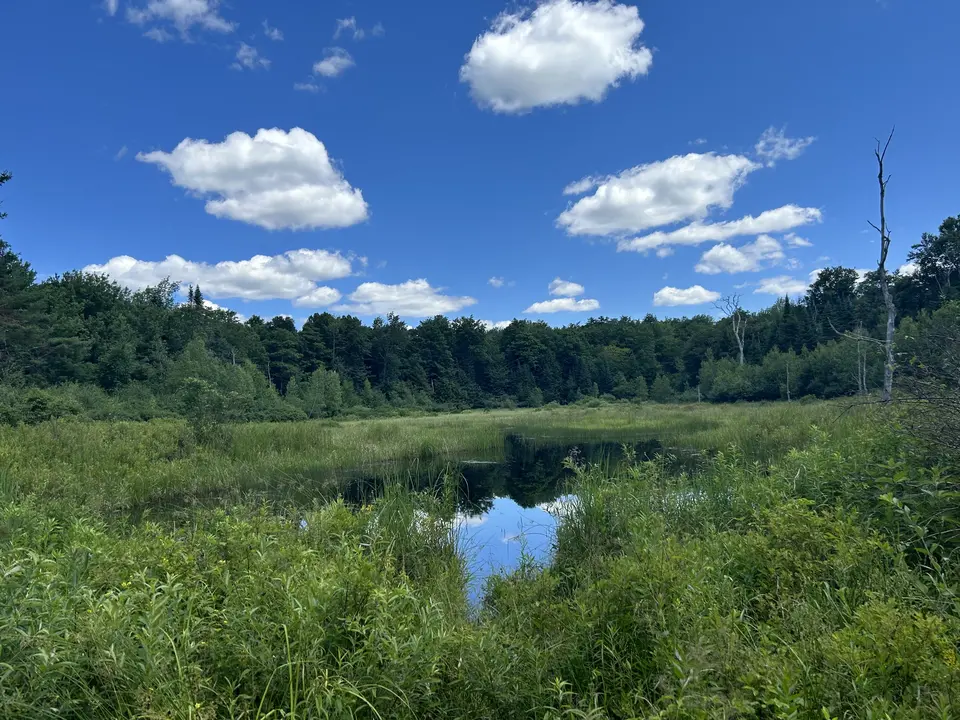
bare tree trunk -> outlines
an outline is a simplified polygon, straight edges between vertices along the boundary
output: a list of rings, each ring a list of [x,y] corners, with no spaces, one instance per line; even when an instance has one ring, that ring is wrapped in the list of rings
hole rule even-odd
[[[725,316],[731,319],[732,329],[738,346],[739,354],[739,363],[741,366],[745,363],[744,353],[745,329],[747,321],[747,316],[740,306],[740,296],[736,294],[722,298],[719,302],[714,303],[714,307],[721,311]]]
[[[791,400],[790,377],[790,365],[788,360],[786,364],[786,389],[787,401],[790,402]]]
[[[857,328],[856,340],[857,358],[857,369],[856,374],[858,386],[858,395],[865,396],[867,393],[867,384],[866,380],[867,374],[866,370],[867,364],[867,354],[864,345],[864,330],[861,322]]]
[[[894,339],[896,310],[892,293],[890,288],[885,265],[891,241],[885,218],[885,201],[886,189],[890,176],[884,177],[884,162],[886,153],[894,134],[893,129],[882,149],[878,139],[875,154],[878,164],[878,178],[880,194],[880,223],[879,227],[870,223],[879,232],[881,241],[878,269],[879,281],[887,314],[886,334],[884,344],[885,357],[884,370],[884,382],[882,394],[882,401],[887,402],[891,401],[892,393],[894,366]]]
[[[892,394],[894,367],[894,340],[896,309],[887,279],[885,276],[881,283],[881,287],[887,312],[887,322],[885,343],[884,386],[882,399],[886,402],[891,400]]]
[[[746,320],[738,309],[733,317],[734,332],[737,340],[739,351],[739,364],[744,366],[744,340]]]

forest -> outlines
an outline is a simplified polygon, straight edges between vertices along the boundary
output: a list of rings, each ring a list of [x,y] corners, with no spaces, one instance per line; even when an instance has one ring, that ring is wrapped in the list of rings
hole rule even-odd
[[[689,318],[593,318],[582,324],[554,327],[539,321],[515,320],[503,329],[491,329],[472,317],[432,317],[412,327],[393,314],[367,325],[351,315],[314,314],[298,329],[290,317],[238,319],[236,312],[210,308],[200,287],[182,288],[173,280],[133,292],[103,276],[71,271],[39,281],[27,260],[0,238],[0,421],[31,422],[71,415],[100,419],[141,419],[182,414],[198,402],[223,420],[290,420],[416,408],[430,410],[569,404],[588,397],[663,402],[771,400],[868,394],[882,385],[883,355],[879,343],[886,319],[876,271],[864,273],[845,267],[825,267],[801,299],[785,297],[758,313],[742,310],[738,297],[728,298],[726,316],[697,315]],[[926,233],[911,247],[908,271],[890,276],[897,307],[901,356],[909,365],[908,341],[939,316],[957,314],[950,304],[960,297],[960,216],[944,219],[937,233]],[[742,320],[742,360],[733,320]]]
[[[440,410],[568,404],[591,397],[640,401],[675,402],[829,398],[871,393],[882,385],[883,355],[880,344],[886,320],[877,274],[843,267],[824,267],[801,299],[785,297],[757,313],[742,309],[739,297],[726,298],[725,312],[680,318],[593,318],[581,324],[555,328],[541,321],[515,320],[503,329],[491,329],[472,317],[432,317],[412,326],[393,314],[366,325],[353,315],[312,314],[299,330],[290,316],[240,318],[232,311],[211,308],[200,287],[181,288],[175,279],[132,292],[104,276],[71,271],[39,281],[28,261],[0,237],[0,423],[35,422],[62,416],[137,420],[202,411],[223,421],[286,420],[332,416],[385,414],[402,409]],[[911,343],[928,327],[949,322],[960,312],[953,303],[960,297],[960,218],[945,218],[937,233],[926,233],[911,246],[908,266],[889,277],[896,303],[900,365],[909,367]],[[0,185],[13,177],[4,172]]]

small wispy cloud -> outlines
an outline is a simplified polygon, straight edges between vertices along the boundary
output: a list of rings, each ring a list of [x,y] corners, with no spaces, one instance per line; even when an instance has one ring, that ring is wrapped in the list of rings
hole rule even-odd
[[[119,5],[119,0],[103,0],[103,7],[105,11],[108,15],[113,16],[117,13]]]
[[[785,235],[784,239],[788,246],[792,248],[801,248],[812,247],[813,243],[809,240],[791,232]]]
[[[318,93],[321,88],[317,84],[308,82],[302,83],[299,82],[294,84],[294,89],[298,91],[314,93]]]
[[[118,161],[128,154],[128,147],[124,144],[118,151],[113,158]]]
[[[808,146],[817,139],[812,136],[801,138],[791,138],[786,136],[786,127],[778,129],[771,126],[762,134],[755,147],[756,155],[764,160],[768,167],[772,167],[778,160],[793,160],[800,156]]]
[[[144,36],[159,43],[165,43],[170,41],[175,37],[163,28],[153,28],[145,32],[144,31]]]
[[[277,28],[270,26],[267,20],[264,20],[262,24],[265,36],[271,40],[276,41],[283,41],[284,37],[283,32]]]
[[[336,28],[332,39],[337,39],[345,32],[351,33],[354,40],[359,40],[363,39],[365,35],[365,31],[359,26],[355,17],[350,17],[336,20]]]
[[[239,71],[245,68],[252,70],[260,69],[261,68],[266,69],[270,67],[271,61],[259,55],[257,49],[243,42],[241,42],[236,54],[236,60],[230,67]]]

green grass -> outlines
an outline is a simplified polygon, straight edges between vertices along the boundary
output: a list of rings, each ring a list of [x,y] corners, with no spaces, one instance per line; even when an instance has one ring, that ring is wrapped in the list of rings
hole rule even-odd
[[[403,464],[418,460],[442,462],[477,455],[490,456],[502,451],[504,433],[511,432],[558,439],[623,441],[656,438],[669,447],[712,451],[736,444],[756,460],[767,461],[806,441],[814,425],[829,427],[835,433],[853,432],[852,415],[836,403],[663,406],[621,403],[594,407],[559,407],[534,410],[476,411],[453,415],[337,422],[253,423],[229,427],[217,443],[198,444],[183,421],[157,420],[146,423],[60,421],[33,426],[0,427],[0,491],[9,497],[21,491],[72,507],[84,507],[98,513],[117,513],[217,495],[238,502],[246,491],[269,489],[276,496],[322,495],[337,488],[323,485],[336,470],[382,466],[387,474],[403,470]]]
[[[237,426],[216,446],[195,446],[181,424],[60,424],[0,431],[0,717],[21,718],[735,718],[817,720],[848,718],[951,718],[960,716],[960,609],[956,563],[956,474],[951,466],[939,467],[885,427],[880,417],[831,404],[712,407],[605,406],[352,422]],[[452,494],[414,494],[394,483],[373,504],[352,510],[340,502],[298,507],[225,500],[222,508],[197,506],[184,517],[127,523],[118,512],[140,498],[159,503],[171,497],[240,486],[249,479],[402,459],[449,456],[495,448],[506,432],[609,440],[656,436],[668,446],[708,450],[713,458],[696,474],[673,474],[666,462],[625,462],[617,467],[577,467],[570,490],[578,498],[561,512],[553,561],[545,568],[527,560],[513,575],[491,579],[480,611],[467,605],[464,555],[451,531]]]

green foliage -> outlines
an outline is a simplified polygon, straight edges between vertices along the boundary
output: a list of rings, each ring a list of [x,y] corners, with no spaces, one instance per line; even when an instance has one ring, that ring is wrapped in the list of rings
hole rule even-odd
[[[658,375],[651,386],[649,395],[652,400],[659,403],[668,403],[675,401],[675,392],[670,382],[669,378],[663,375]]]
[[[951,718],[960,702],[960,618],[956,602],[956,503],[943,493],[955,477],[922,448],[886,431],[870,413],[847,413],[829,436],[809,423],[836,419],[836,406],[785,404],[636,410],[627,404],[590,409],[560,408],[365,422],[237,425],[224,445],[190,447],[182,420],[145,423],[55,423],[0,429],[0,571],[0,717],[145,717],[758,718]],[[451,532],[451,493],[419,495],[393,483],[372,504],[350,508],[341,501],[264,504],[227,493],[222,507],[197,506],[169,518],[161,512],[164,499],[211,496],[203,472],[238,483],[242,470],[280,482],[299,465],[360,463],[359,451],[371,462],[482,441],[500,447],[506,427],[534,433],[548,427],[614,432],[640,426],[691,447],[728,447],[693,474],[674,474],[659,460],[601,469],[572,462],[569,493],[559,507],[554,561],[544,568],[525,561],[514,574],[491,578],[481,608],[467,605],[463,549]],[[197,373],[182,382],[199,399],[222,391],[201,353],[191,350]],[[158,514],[130,522],[117,513],[124,488]],[[767,442],[771,461],[750,459]]]
[[[335,372],[319,368],[300,384],[293,380],[288,386],[287,396],[292,402],[303,410],[309,418],[333,417],[341,412],[344,406],[343,389],[339,375]]]

